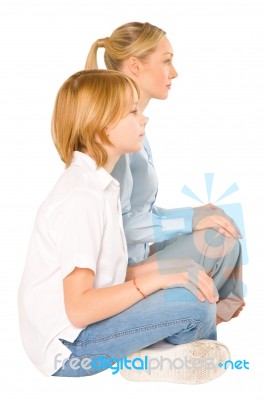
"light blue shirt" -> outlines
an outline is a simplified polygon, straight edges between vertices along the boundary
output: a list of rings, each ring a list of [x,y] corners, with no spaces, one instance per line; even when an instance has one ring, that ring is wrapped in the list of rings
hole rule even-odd
[[[113,177],[120,182],[120,195],[123,217],[123,222],[128,248],[129,264],[140,262],[149,255],[149,244],[170,239],[179,235],[188,234],[192,232],[192,224],[193,208],[187,207],[188,208],[167,209],[161,208],[155,205],[158,188],[158,178],[153,164],[150,146],[146,135],[145,134],[142,151],[135,153],[131,153],[121,156],[112,173]]]

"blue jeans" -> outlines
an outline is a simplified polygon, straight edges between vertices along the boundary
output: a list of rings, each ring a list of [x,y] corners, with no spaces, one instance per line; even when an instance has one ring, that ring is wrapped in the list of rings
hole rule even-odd
[[[108,360],[113,359],[117,360],[163,339],[175,345],[186,343],[202,339],[216,340],[216,305],[208,302],[200,302],[191,292],[184,288],[174,288],[161,290],[140,301],[126,310],[112,317],[90,325],[84,329],[73,343],[62,340],[63,344],[69,348],[72,354],[64,364],[53,376],[77,377],[94,375],[108,367]],[[100,361],[101,367],[97,366],[96,360]]]
[[[206,273],[213,278],[214,283],[218,291],[220,300],[217,304],[217,315],[225,321],[230,320],[233,315],[244,302],[244,292],[242,274],[242,259],[241,244],[237,239],[231,238],[227,238],[223,235],[212,229],[200,230],[187,235],[183,235],[173,239],[159,243],[154,244],[151,248],[151,255],[146,261],[156,258],[162,273],[165,267],[179,260],[182,270],[182,260],[190,259],[205,269]]]

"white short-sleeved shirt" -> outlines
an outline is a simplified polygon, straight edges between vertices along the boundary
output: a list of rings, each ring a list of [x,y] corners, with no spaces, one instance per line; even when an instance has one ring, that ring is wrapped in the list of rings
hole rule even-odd
[[[119,183],[103,168],[97,169],[94,161],[86,154],[76,151],[71,164],[64,172],[51,192],[38,211],[30,243],[24,272],[20,286],[18,299],[21,335],[23,344],[28,355],[38,369],[46,375],[52,375],[59,367],[55,365],[55,356],[59,353],[62,360],[69,358],[70,352],[61,342],[60,338],[73,342],[82,329],[75,328],[70,322],[67,317],[64,305],[63,288],[63,279],[76,267],[91,268],[95,273],[95,287],[106,287],[124,282],[127,265],[127,256],[126,243],[123,228],[119,195]]]

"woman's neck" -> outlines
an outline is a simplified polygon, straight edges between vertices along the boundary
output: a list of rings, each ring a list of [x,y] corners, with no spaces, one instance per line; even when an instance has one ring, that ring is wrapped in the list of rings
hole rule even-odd
[[[141,113],[143,113],[149,102],[149,99],[145,99],[142,97],[140,97],[138,102],[138,106]]]

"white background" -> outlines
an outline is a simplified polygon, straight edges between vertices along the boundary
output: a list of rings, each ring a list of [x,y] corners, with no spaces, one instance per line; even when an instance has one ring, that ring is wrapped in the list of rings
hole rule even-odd
[[[265,322],[265,259],[264,255],[265,195],[265,147],[263,140],[265,133],[266,80],[265,39],[266,3],[262,0],[141,0],[101,0],[95,1],[83,0],[2,0],[0,7],[0,51],[1,55],[0,94],[0,172],[1,176],[0,215],[0,286],[1,327],[0,390],[2,400],[26,397],[30,399],[90,399],[94,397],[116,399],[170,398],[240,398],[245,395],[254,397],[263,391],[265,343],[265,332],[261,325]],[[249,263],[245,267],[245,278],[248,288],[246,309],[239,318],[218,327],[218,339],[229,346],[233,360],[244,359],[250,362],[250,370],[230,370],[219,379],[204,385],[188,386],[163,383],[137,383],[126,381],[119,375],[113,376],[110,370],[93,377],[80,379],[56,379],[43,377],[29,361],[21,345],[17,317],[17,290],[23,269],[29,239],[38,206],[52,187],[63,168],[50,137],[50,119],[57,90],[68,76],[83,68],[90,45],[98,38],[108,36],[118,25],[135,20],[143,22],[147,21],[165,29],[174,49],[174,62],[179,74],[166,101],[152,101],[145,113],[150,119],[147,129],[160,182],[158,205],[170,207],[200,204],[180,193],[184,183],[207,203],[204,173],[214,172],[213,202],[235,181],[240,189],[223,202],[241,202],[244,214]]]

